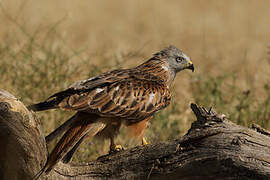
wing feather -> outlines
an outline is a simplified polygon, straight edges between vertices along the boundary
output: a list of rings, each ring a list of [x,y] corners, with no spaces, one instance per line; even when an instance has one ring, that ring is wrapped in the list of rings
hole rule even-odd
[[[170,93],[167,87],[158,84],[151,81],[131,80],[116,82],[105,87],[101,88],[96,88],[87,93],[84,93],[79,95],[75,94],[67,98],[61,103],[65,105],[60,107],[67,109],[71,109],[75,110],[80,111],[94,112],[102,116],[107,117],[115,117],[124,118],[131,122],[137,122],[144,118],[151,116],[155,112],[161,109],[166,107],[170,102]]]
[[[132,77],[127,70],[115,70],[90,79],[76,83],[71,86],[72,90],[70,90],[58,105],[60,108],[94,113],[106,117],[117,117],[126,119],[130,123],[137,122],[152,115],[155,112],[166,107],[170,102],[171,96],[168,87],[158,82],[150,80],[145,80],[148,78],[139,79],[132,75]]]

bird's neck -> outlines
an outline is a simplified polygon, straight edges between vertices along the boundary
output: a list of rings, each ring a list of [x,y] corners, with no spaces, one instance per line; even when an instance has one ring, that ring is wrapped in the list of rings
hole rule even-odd
[[[140,74],[147,74],[151,76],[150,79],[156,79],[161,82],[168,87],[171,85],[174,79],[176,74],[174,70],[170,69],[170,68],[166,62],[159,60],[155,59],[151,59],[142,64],[135,68],[138,70],[139,70]]]

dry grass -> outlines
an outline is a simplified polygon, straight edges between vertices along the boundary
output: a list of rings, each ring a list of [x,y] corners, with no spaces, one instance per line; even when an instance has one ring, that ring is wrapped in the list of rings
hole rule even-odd
[[[88,1],[35,1],[1,0],[0,19],[1,24],[0,33],[1,40],[0,45],[0,87],[11,92],[18,97],[26,104],[40,101],[57,91],[62,90],[77,80],[84,79],[101,72],[120,67],[132,67],[152,56],[151,54],[172,43],[186,52],[193,60],[196,69],[195,73],[183,72],[179,74],[173,86],[174,102],[170,107],[156,115],[146,134],[151,142],[175,138],[185,133],[194,119],[189,107],[190,102],[196,102],[207,107],[214,106],[217,110],[226,114],[236,122],[247,126],[255,122],[270,130],[270,51],[267,55],[267,45],[270,41],[270,35],[269,10],[270,2],[266,0],[257,1],[231,0],[222,1],[208,0],[178,0],[164,1],[159,0],[117,1],[106,1],[102,0]],[[38,113],[46,134],[50,132],[68,118],[73,113],[55,110]],[[75,161],[86,161],[106,152],[109,148],[102,143],[87,141],[78,151]],[[117,140],[127,146],[134,145],[134,142],[128,140],[125,136],[125,128]]]

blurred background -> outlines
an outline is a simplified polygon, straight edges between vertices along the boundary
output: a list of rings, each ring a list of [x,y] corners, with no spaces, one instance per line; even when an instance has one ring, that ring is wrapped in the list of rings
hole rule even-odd
[[[195,72],[186,71],[179,73],[173,85],[173,103],[166,109],[156,114],[146,133],[147,140],[152,143],[174,139],[185,134],[195,118],[189,107],[192,101],[208,108],[212,106],[219,112],[225,114],[228,118],[236,123],[246,126],[256,123],[269,130],[270,128],[270,1],[266,0],[219,0],[176,0],[164,1],[158,0],[116,1],[94,0],[90,1],[52,0],[43,1],[29,0],[0,0],[0,87],[12,93],[27,105],[44,100],[55,92],[65,89],[75,81],[88,78],[102,72],[118,68],[128,68],[136,66],[149,58],[156,52],[172,44],[181,49],[192,58],[195,68]],[[108,152],[108,143],[87,139],[73,158],[74,162],[86,162]],[[52,131],[72,115],[72,112],[64,112],[60,110],[52,110],[44,112],[36,113],[41,122],[45,135]],[[121,128],[121,134],[116,141],[126,147],[137,145],[138,141],[127,138],[125,128]],[[50,145],[50,149],[54,146],[55,142]]]

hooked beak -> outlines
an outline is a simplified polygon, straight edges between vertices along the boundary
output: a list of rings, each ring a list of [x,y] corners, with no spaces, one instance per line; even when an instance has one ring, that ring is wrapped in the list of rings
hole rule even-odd
[[[186,68],[192,70],[193,73],[194,71],[194,66],[191,62],[190,65]]]

